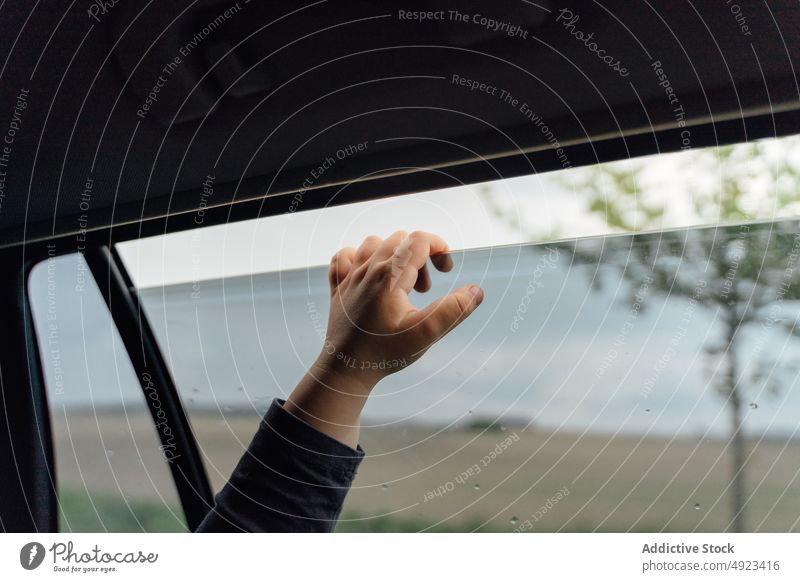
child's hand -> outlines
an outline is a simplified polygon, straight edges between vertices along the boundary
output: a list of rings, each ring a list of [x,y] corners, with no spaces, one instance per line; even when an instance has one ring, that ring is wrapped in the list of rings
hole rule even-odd
[[[385,240],[369,236],[358,249],[344,248],[333,258],[329,271],[331,306],[326,342],[320,355],[284,404],[284,408],[319,430],[355,449],[358,442],[361,411],[372,389],[380,379],[414,362],[434,343],[466,318],[483,300],[483,291],[475,285],[465,286],[419,310],[409,302],[408,295],[412,289],[423,292],[430,288],[430,276],[426,268],[428,256],[439,271],[449,271],[452,267],[445,242],[435,234],[398,232]]]
[[[429,257],[438,271],[447,272],[453,267],[445,241],[433,234],[418,231],[410,234],[399,230],[384,241],[376,236],[369,236],[358,249],[350,247],[341,250],[333,257],[329,270],[331,305],[326,342],[317,363],[321,367],[333,369],[352,378],[354,388],[369,391],[380,379],[409,365],[422,356],[428,348],[471,314],[483,299],[483,291],[475,285],[468,285],[436,300],[422,310],[417,309],[409,302],[408,294],[414,289],[423,293],[431,287],[430,275],[426,266]]]

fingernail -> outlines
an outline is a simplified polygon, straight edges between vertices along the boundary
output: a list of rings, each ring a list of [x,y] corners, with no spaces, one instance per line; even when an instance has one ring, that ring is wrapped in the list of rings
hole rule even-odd
[[[471,285],[469,289],[470,293],[474,296],[476,301],[480,302],[483,298],[483,290],[479,287],[475,285]]]

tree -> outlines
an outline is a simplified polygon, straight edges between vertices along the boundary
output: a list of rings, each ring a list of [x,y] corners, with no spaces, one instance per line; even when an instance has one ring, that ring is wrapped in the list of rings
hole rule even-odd
[[[585,261],[600,262],[618,268],[630,283],[631,294],[649,277],[651,289],[673,298],[680,297],[716,314],[720,323],[720,335],[703,348],[713,383],[729,407],[729,421],[731,530],[738,532],[746,530],[746,461],[748,454],[743,425],[745,406],[756,406],[747,396],[754,388],[777,392],[779,377],[793,366],[774,358],[762,346],[749,362],[742,361],[739,349],[747,330],[770,329],[778,325],[794,337],[800,336],[796,314],[787,313],[783,302],[800,298],[797,263],[800,252],[800,239],[795,223],[746,223],[754,217],[769,218],[796,211],[800,197],[800,161],[793,158],[798,139],[754,143],[676,154],[682,157],[681,169],[695,178],[690,198],[695,222],[740,224],[701,230],[685,229],[607,239],[598,247],[581,241],[560,243],[561,248]],[[665,215],[670,201],[660,194],[658,182],[646,179],[650,164],[644,159],[599,165],[565,173],[559,184],[585,197],[588,212],[602,217],[611,231],[638,233],[667,226]],[[507,215],[496,204],[490,207],[507,222]],[[531,239],[542,239],[533,232]]]

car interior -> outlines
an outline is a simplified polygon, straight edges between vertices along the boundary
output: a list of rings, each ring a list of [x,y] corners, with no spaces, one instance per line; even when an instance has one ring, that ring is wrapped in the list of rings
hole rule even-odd
[[[335,217],[342,207],[530,179],[546,185],[586,169],[666,159],[678,174],[694,153],[759,143],[769,151],[789,151],[800,128],[800,87],[793,63],[800,59],[800,7],[796,2],[530,1],[394,2],[199,0],[189,3],[75,2],[0,4],[0,104],[0,291],[4,328],[0,341],[0,529],[7,532],[114,531],[112,513],[121,512],[124,531],[188,531],[200,524],[272,397],[287,389],[324,337],[325,267],[317,265],[177,282],[160,265],[150,283],[140,281],[139,241],[168,240],[185,251],[205,231],[249,224],[268,230],[290,216]],[[683,531],[798,531],[800,498],[792,494],[799,468],[790,389],[797,375],[788,364],[800,290],[786,261],[798,254],[796,211],[780,217],[731,216],[727,223],[585,237],[556,236],[528,244],[455,250],[453,272],[435,280],[433,294],[480,277],[487,291],[487,306],[439,351],[448,363],[392,376],[369,412],[363,435],[368,456],[340,524],[340,531]],[[739,363],[762,358],[762,368],[743,371],[774,408],[718,382],[728,368],[716,335],[752,324],[753,332],[738,344]],[[732,261],[740,265],[735,285],[724,285]],[[275,260],[284,251],[276,246],[258,252]],[[480,461],[467,463],[459,454],[466,449]],[[115,495],[92,496],[93,486]],[[530,302],[549,306],[535,313]]]

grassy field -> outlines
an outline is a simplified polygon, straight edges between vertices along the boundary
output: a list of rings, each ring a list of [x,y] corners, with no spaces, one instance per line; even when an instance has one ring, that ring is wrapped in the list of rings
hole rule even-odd
[[[466,428],[441,432],[432,427],[410,426],[364,430],[361,441],[368,455],[348,499],[337,531],[716,531],[723,531],[729,526],[731,515],[728,486],[731,471],[725,441],[676,440],[553,433],[509,427],[502,431]],[[181,531],[185,529],[169,473],[156,446],[154,433],[148,418],[106,415],[98,422],[93,415],[72,416],[69,425],[55,426],[64,530],[79,531]],[[799,531],[800,498],[795,479],[800,468],[800,442],[751,442],[751,455],[746,469],[749,499],[746,509],[747,529],[761,531]],[[221,487],[256,428],[255,419],[235,416],[224,419],[194,414],[193,423],[215,489]]]

